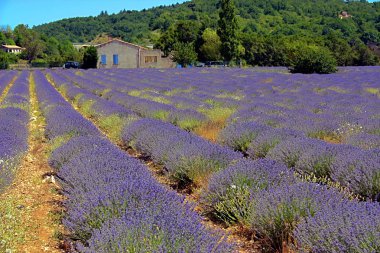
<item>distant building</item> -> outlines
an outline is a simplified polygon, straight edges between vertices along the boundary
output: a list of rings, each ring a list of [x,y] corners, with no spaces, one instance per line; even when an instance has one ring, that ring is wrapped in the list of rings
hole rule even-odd
[[[98,68],[170,68],[175,66],[173,62],[168,58],[162,57],[162,53],[161,50],[155,50],[144,47],[123,41],[119,39],[113,39],[109,41],[95,46],[97,50],[99,58],[98,64]]]
[[[343,11],[339,14],[339,18],[341,19],[345,19],[353,17],[349,14],[347,13],[349,12]]]
[[[26,49],[15,45],[3,45],[5,44],[1,45],[1,50],[7,53],[19,54],[20,53],[24,50]]]

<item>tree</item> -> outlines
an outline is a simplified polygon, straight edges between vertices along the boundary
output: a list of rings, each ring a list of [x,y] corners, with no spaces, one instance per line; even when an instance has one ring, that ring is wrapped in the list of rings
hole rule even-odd
[[[97,68],[98,56],[96,48],[93,46],[89,46],[85,51],[83,57],[83,68],[87,69],[90,68]]]
[[[235,8],[233,0],[221,0],[220,2],[221,10],[219,14],[219,17],[217,33],[221,40],[221,51],[222,55],[226,61],[230,61],[236,59],[238,55],[238,50],[239,42],[237,34],[238,28],[238,22],[235,13]]]
[[[221,53],[220,51],[221,47],[221,43],[220,39],[215,30],[214,30],[210,28],[206,28],[202,35],[203,44],[200,48],[200,57],[202,60],[209,61],[213,61],[220,60],[221,58]]]
[[[21,55],[21,57],[29,61],[30,62],[37,58],[38,57],[42,56],[43,51],[45,45],[41,39],[39,34],[33,30],[30,29],[26,26],[21,24],[15,27],[14,32],[15,40],[16,44],[26,48]]]
[[[301,48],[296,52],[294,61],[292,63],[290,69],[292,73],[297,73],[312,74],[310,73],[326,74],[333,73],[337,71],[336,65],[336,61],[335,59],[329,50],[323,47],[313,46],[308,46]]]
[[[185,67],[192,64],[196,62],[197,58],[197,55],[194,48],[194,45],[191,43],[177,42],[174,46],[173,60],[184,67]]]
[[[8,57],[7,53],[4,52],[0,50],[0,69],[8,69],[9,65]]]

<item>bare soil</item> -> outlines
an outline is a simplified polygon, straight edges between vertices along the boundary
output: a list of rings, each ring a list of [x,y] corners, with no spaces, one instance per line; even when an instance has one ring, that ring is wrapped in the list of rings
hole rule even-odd
[[[31,77],[30,97],[31,107],[29,130],[29,136],[28,140],[29,148],[28,152],[25,156],[17,173],[12,185],[0,196],[0,200],[13,198],[18,200],[19,206],[17,207],[23,214],[21,222],[25,230],[25,235],[24,242],[16,246],[16,252],[34,253],[49,252],[55,253],[62,252],[59,248],[59,241],[56,236],[63,230],[58,217],[62,210],[61,204],[62,202],[62,195],[58,194],[59,187],[55,184],[51,182],[45,182],[45,178],[53,173],[47,162],[47,144],[44,135],[44,120],[40,113],[32,79]]]

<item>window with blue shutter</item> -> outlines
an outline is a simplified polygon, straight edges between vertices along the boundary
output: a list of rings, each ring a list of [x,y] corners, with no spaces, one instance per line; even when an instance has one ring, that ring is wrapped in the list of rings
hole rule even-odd
[[[106,55],[101,55],[101,63],[102,65],[106,65],[107,61],[107,59]]]
[[[118,65],[118,54],[114,54],[113,57],[113,63],[114,65]]]

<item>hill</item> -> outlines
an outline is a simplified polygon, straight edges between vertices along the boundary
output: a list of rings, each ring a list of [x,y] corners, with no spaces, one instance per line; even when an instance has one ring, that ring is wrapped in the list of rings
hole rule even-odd
[[[365,1],[314,0],[235,0],[242,33],[254,33],[266,36],[300,36],[313,38],[327,35],[330,30],[336,31],[347,40],[358,38],[365,43],[373,42],[380,43],[380,3],[369,3]],[[162,6],[140,11],[129,11],[123,10],[116,14],[109,15],[106,11],[95,17],[70,18],[34,27],[33,29],[48,36],[53,36],[60,39],[68,39],[73,42],[85,42],[93,40],[99,33],[106,33],[114,37],[118,37],[131,42],[146,44],[150,42],[155,42],[161,33],[167,30],[178,21],[193,21],[197,27],[216,27],[218,18],[218,0],[194,0],[179,4],[168,6]],[[338,15],[343,11],[347,12],[348,17]]]

